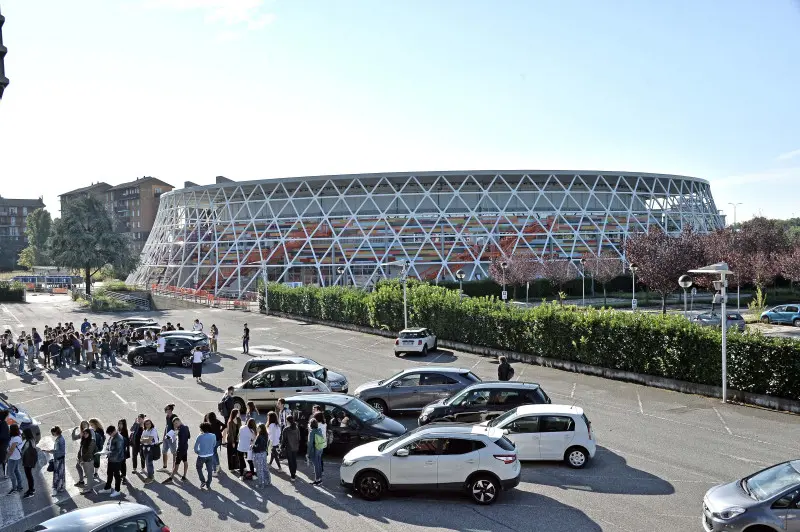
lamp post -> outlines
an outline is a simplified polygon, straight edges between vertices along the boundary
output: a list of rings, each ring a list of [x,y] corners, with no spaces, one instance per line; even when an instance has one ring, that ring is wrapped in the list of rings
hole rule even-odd
[[[508,302],[506,286],[506,276],[505,276],[508,265],[507,261],[501,261],[500,265],[502,272],[502,279],[503,285],[502,296],[507,306]]]
[[[344,274],[345,270],[346,269],[342,266],[338,266],[336,272],[337,270],[337,273],[342,282],[342,286],[344,286],[344,278],[341,276]]]
[[[459,296],[461,300],[463,297],[463,280],[465,276],[464,270],[460,269],[456,272],[456,276],[459,282]]]
[[[632,310],[635,311],[637,310],[637,302],[635,294],[635,273],[638,268],[636,264],[630,262],[629,268],[632,274]]]
[[[262,276],[264,284],[265,296],[265,314],[269,314],[268,289],[267,266],[267,262],[262,260],[261,264],[262,268]]]
[[[582,289],[582,306],[584,307],[586,306],[585,299],[585,260],[583,257],[578,260],[581,266]]]
[[[743,203],[739,202],[734,203],[732,202],[727,203],[732,206],[733,206],[733,226],[735,230],[736,224],[736,218],[737,218],[736,214],[737,210],[737,206],[742,205],[742,204]]]
[[[408,271],[410,267],[410,261],[405,261],[403,265],[402,275],[403,287],[403,296],[404,318],[404,329],[408,329],[408,325],[407,300],[407,281]]]
[[[719,294],[715,294],[715,300],[719,295],[719,300],[721,307],[722,363],[722,401],[724,404],[727,400],[727,319],[726,310],[727,288],[728,283],[725,275],[733,274],[726,262],[721,262],[715,264],[694,270],[690,270],[689,273],[719,275],[721,280],[713,282],[715,289],[719,290]]]
[[[684,314],[687,319],[688,317],[687,290],[692,287],[693,282],[692,278],[687,275],[682,275],[678,280],[679,286],[683,289],[684,295]]]

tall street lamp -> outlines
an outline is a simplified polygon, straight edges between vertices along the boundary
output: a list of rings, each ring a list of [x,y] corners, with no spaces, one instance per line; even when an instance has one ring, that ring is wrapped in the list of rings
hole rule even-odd
[[[637,302],[635,294],[635,273],[638,267],[635,263],[630,263],[629,268],[632,274],[632,310],[635,311],[637,310]]]
[[[727,400],[727,317],[726,313],[727,283],[726,275],[734,274],[725,262],[721,262],[693,270],[689,270],[689,273],[719,275],[721,280],[714,282],[714,287],[720,292],[714,296],[716,300],[718,295],[721,308],[721,323],[722,345],[722,400],[724,404]]]
[[[506,270],[509,264],[505,261],[501,261],[500,265],[502,272],[502,281],[503,285],[502,296],[507,306],[508,304],[508,300],[506,286]]]
[[[456,272],[456,276],[459,282],[459,296],[461,300],[463,297],[463,280],[465,276],[464,270],[460,269]]]
[[[338,266],[336,271],[339,276],[339,279],[341,279],[342,285],[343,287],[344,285],[344,278],[342,277],[345,271],[345,268],[342,266]]]
[[[582,289],[582,306],[584,307],[586,306],[585,299],[585,260],[582,256],[579,260],[581,267]]]
[[[737,215],[736,217],[737,210],[737,206],[742,205],[742,204],[743,203],[739,202],[734,203],[732,202],[727,203],[732,206],[733,206],[733,226],[735,230]]]

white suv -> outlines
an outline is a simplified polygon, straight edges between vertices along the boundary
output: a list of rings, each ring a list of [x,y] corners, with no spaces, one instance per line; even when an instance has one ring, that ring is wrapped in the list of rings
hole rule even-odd
[[[451,423],[439,423],[415,429],[397,438],[368,443],[351,450],[344,458],[340,469],[341,485],[354,489],[365,500],[378,500],[387,490],[402,489],[416,489],[466,491],[476,504],[487,505],[495,502],[501,491],[513,488],[520,482],[521,469],[514,446],[503,434],[503,430],[490,427]]]
[[[583,468],[596,453],[596,442],[590,421],[579,407],[564,405],[544,404],[546,405],[524,405],[511,409],[493,420],[482,423],[486,426],[501,429],[515,445],[519,460],[563,460],[572,468]]]
[[[399,356],[403,353],[419,353],[425,356],[431,351],[437,350],[438,346],[438,342],[436,337],[433,332],[426,328],[414,328],[412,329],[405,329],[400,332],[395,342],[394,350],[395,356]]]

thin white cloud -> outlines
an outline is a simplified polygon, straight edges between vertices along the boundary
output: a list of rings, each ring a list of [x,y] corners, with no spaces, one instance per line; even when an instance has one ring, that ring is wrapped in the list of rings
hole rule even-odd
[[[711,180],[712,187],[716,188],[719,187],[738,186],[757,183],[773,183],[788,180],[796,181],[800,180],[800,167],[793,167],[789,168],[781,168],[725,177]]]
[[[183,11],[204,11],[206,23],[222,24],[230,28],[252,30],[260,30],[274,21],[276,17],[274,13],[267,12],[265,6],[265,0],[143,0],[146,8],[169,9]],[[220,34],[229,36],[233,35],[232,31],[227,31]]]
[[[796,157],[800,156],[800,149],[799,149],[792,151],[781,154],[777,157],[777,160],[782,161],[784,161],[792,159]]]

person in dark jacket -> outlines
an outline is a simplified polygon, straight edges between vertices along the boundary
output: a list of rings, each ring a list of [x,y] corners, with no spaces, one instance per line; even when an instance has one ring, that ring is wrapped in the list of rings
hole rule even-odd
[[[510,381],[514,374],[514,370],[513,368],[505,356],[500,356],[499,359],[500,363],[498,367],[498,379],[501,381]]]
[[[188,465],[188,444],[190,437],[190,430],[177,416],[173,418],[174,439],[176,442],[176,448],[174,456],[174,463],[172,471],[168,478],[162,482],[167,483],[172,482],[177,472],[179,466],[182,461],[183,465],[183,472],[181,479],[185,482]]]
[[[25,440],[21,451],[22,459],[22,464],[24,468],[25,474],[27,480],[28,488],[23,497],[28,498],[33,497],[35,493],[35,487],[33,475],[33,469],[37,466],[38,460],[38,449],[35,442],[34,436],[31,429],[27,428],[22,432]]]
[[[216,437],[216,445],[213,452],[212,469],[215,474],[220,464],[219,457],[219,449],[222,444],[222,434],[225,429],[225,424],[219,420],[214,412],[208,412],[203,421],[209,423],[210,427],[210,432]]]
[[[127,461],[130,457],[131,440],[127,425],[127,421],[124,419],[119,419],[117,427],[118,433],[122,436],[123,440],[124,454],[124,459],[121,466],[121,471],[122,485],[127,485]]]
[[[119,433],[116,426],[110,425],[106,428],[107,440],[106,452],[108,461],[107,466],[107,480],[104,489],[98,493],[110,493],[110,497],[120,497],[120,493],[122,476],[121,474],[122,466],[125,461],[123,437]],[[112,477],[114,480],[114,487],[112,491]]]
[[[293,416],[289,415],[286,419],[287,424],[281,433],[281,446],[286,457],[289,469],[291,482],[296,480],[297,460],[297,456],[300,446],[300,432],[294,420]]]
[[[137,464],[139,459],[141,459],[142,467],[143,469],[145,465],[144,458],[141,454],[141,438],[143,429],[144,421],[146,417],[144,414],[140,413],[134,422],[131,427],[130,436],[133,472],[134,474],[138,473],[138,468]]]

